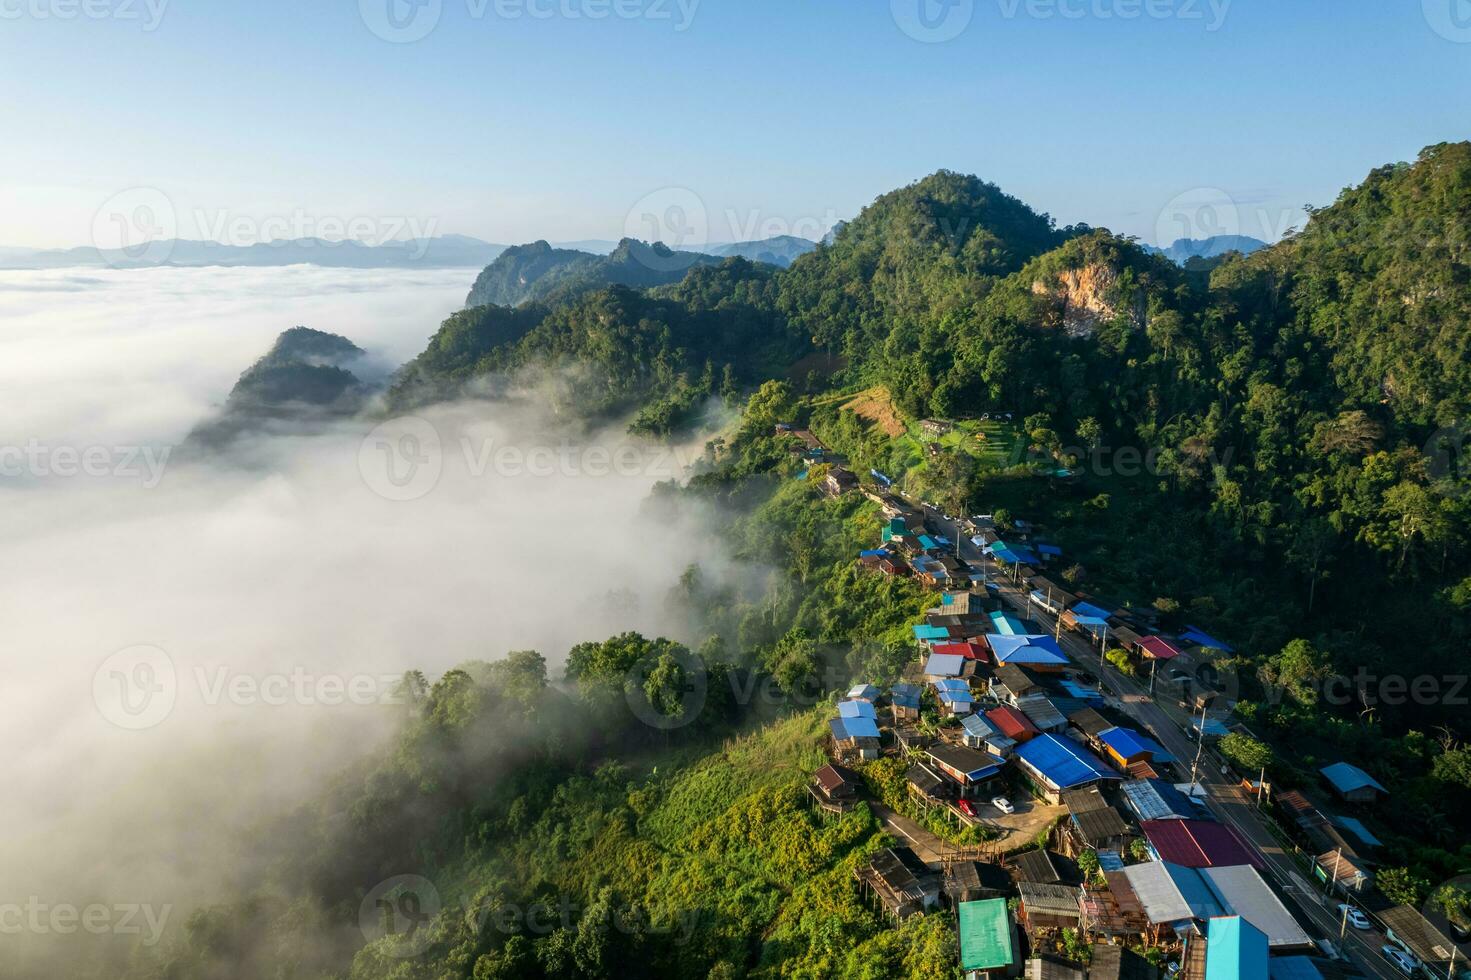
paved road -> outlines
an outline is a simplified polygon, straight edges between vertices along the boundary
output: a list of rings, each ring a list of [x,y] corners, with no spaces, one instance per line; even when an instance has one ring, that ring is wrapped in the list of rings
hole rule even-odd
[[[1290,854],[1273,835],[1234,779],[1220,775],[1219,762],[1203,752],[1198,779],[1209,793],[1208,806],[1218,819],[1237,830],[1263,856],[1271,880],[1318,937],[1338,941],[1341,925],[1336,898],[1329,898],[1305,876]],[[1190,720],[1183,712],[1150,697],[1145,685],[1124,676],[1104,661],[1095,647],[1076,634],[1063,629],[1059,644],[1079,663],[1100,678],[1102,690],[1120,704],[1124,712],[1152,732],[1176,760],[1182,760],[1188,777],[1189,765],[1197,756],[1197,744],[1184,735]],[[1056,617],[1028,601],[1029,589],[1012,584],[1003,569],[980,552],[963,533],[959,535],[961,557],[986,570],[988,580],[998,583],[1002,600],[1056,635]],[[1403,976],[1379,952],[1386,939],[1376,930],[1361,932],[1349,927],[1340,946],[1367,975],[1392,980],[1403,980]],[[934,526],[954,535],[956,529],[931,507],[923,508]]]

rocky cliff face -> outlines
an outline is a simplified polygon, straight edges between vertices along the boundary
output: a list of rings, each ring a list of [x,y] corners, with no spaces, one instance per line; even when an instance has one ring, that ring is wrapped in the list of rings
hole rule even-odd
[[[1135,326],[1143,325],[1144,313],[1142,296],[1126,309],[1120,296],[1118,270],[1106,264],[1093,263],[1076,268],[1063,270],[1053,282],[1038,280],[1032,283],[1033,294],[1050,296],[1057,304],[1061,329],[1070,337],[1092,337],[1102,324],[1113,321],[1122,313],[1127,313]]]

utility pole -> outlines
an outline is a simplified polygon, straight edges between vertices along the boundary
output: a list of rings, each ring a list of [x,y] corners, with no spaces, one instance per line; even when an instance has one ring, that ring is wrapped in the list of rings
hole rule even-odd
[[[1257,797],[1256,804],[1259,811],[1262,804],[1262,797],[1264,788],[1265,774],[1265,767],[1262,766],[1257,787]]]
[[[1346,933],[1348,910],[1348,904],[1346,901],[1343,905],[1340,932],[1340,942],[1344,941]]]
[[[1340,846],[1335,853],[1335,859],[1333,872],[1328,883],[1328,893],[1331,895],[1333,888],[1337,884],[1341,860],[1341,856],[1342,850]]]
[[[1197,775],[1204,745],[1204,722],[1207,709],[1202,705],[1201,716],[1201,721],[1197,738],[1197,753],[1192,764],[1190,792],[1193,798],[1198,785]]]

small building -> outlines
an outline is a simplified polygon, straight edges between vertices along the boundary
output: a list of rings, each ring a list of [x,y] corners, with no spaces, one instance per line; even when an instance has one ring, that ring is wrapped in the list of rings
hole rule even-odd
[[[1373,882],[1373,875],[1357,855],[1340,848],[1317,855],[1314,859],[1314,873],[1321,881],[1330,882],[1340,891],[1360,893]]]
[[[872,702],[864,700],[846,700],[837,704],[839,717],[846,719],[855,718],[864,718],[877,722],[877,711]]]
[[[958,678],[963,677],[966,669],[966,659],[961,656],[932,653],[928,658],[923,670],[925,680],[932,683],[939,680],[950,678]]]
[[[1448,963],[1452,956],[1452,950],[1456,948],[1451,939],[1446,936],[1420,912],[1408,905],[1400,905],[1379,913],[1379,918],[1385,927],[1386,937],[1414,955],[1424,964],[1432,966]]]
[[[925,751],[933,768],[957,784],[960,796],[970,798],[981,797],[983,787],[999,775],[1004,764],[1002,760],[980,751],[962,746],[941,743],[929,746]]]
[[[1131,835],[1130,827],[1121,815],[1104,797],[1097,785],[1061,793],[1062,802],[1069,810],[1069,830],[1079,851],[1086,847],[1100,852],[1110,850],[1120,853],[1124,843]]]
[[[1160,661],[1172,660],[1180,655],[1181,651],[1172,643],[1160,636],[1146,636],[1138,639],[1135,644],[1135,648],[1140,655],[1147,658]]]
[[[1212,918],[1207,923],[1204,980],[1258,980],[1269,976],[1269,947],[1267,935],[1239,915]]]
[[[1366,804],[1376,803],[1382,796],[1387,797],[1389,792],[1385,787],[1361,769],[1347,762],[1340,762],[1320,769],[1321,773],[1336,795],[1347,802]]]
[[[960,903],[957,909],[960,964],[964,980],[997,980],[1019,976],[1021,968],[1018,937],[1004,898]]]
[[[1190,802],[1188,797],[1166,781],[1158,779],[1138,779],[1124,782],[1121,787],[1125,801],[1139,821],[1188,820],[1200,815],[1203,810]]]
[[[856,758],[866,760],[878,759],[880,752],[881,737],[878,727],[872,719],[864,718],[846,718],[840,717],[829,721],[836,754],[841,761]]]
[[[1015,747],[1016,742],[998,731],[983,714],[972,714],[962,719],[963,741],[969,747],[983,750],[1002,759],[1007,758]]]
[[[931,439],[937,439],[954,430],[954,423],[950,421],[930,418],[920,421],[919,426],[922,434]]]
[[[1003,868],[996,864],[966,860],[947,862],[942,887],[942,891],[954,907],[963,902],[976,901],[991,898],[1004,898],[1012,891],[1012,879]]]
[[[1137,762],[1150,762],[1155,760],[1157,751],[1163,754],[1163,748],[1159,744],[1130,728],[1112,727],[1099,733],[1096,738],[1106,758],[1120,769],[1125,770]]]
[[[1040,884],[1064,884],[1066,877],[1059,857],[1047,849],[1035,848],[1013,855],[1008,859],[1013,873],[1018,883],[1025,882]]]
[[[1016,636],[994,634],[987,638],[995,661],[999,665],[1009,664],[1028,667],[1037,671],[1049,673],[1060,673],[1071,661],[1051,636],[1039,634],[1027,634]]]
[[[955,786],[932,768],[924,763],[915,763],[906,773],[907,787],[910,793],[926,804],[941,804],[955,796]]]
[[[893,731],[895,742],[906,754],[921,750],[929,745],[932,740],[930,736],[920,732],[918,728],[910,725],[902,725],[896,727]]]
[[[895,721],[915,721],[920,717],[921,705],[921,688],[916,685],[903,683],[893,685],[890,691],[890,701],[892,714]]]
[[[886,912],[898,921],[914,914],[920,914],[939,905],[939,879],[937,874],[923,864],[907,847],[886,848],[877,853],[869,864],[856,869],[855,876],[873,892]]]
[[[1068,722],[1086,737],[1091,744],[1097,744],[1098,736],[1104,731],[1116,727],[1096,710],[1090,707],[1086,707],[1069,716]]]
[[[1049,698],[1040,693],[1033,693],[1019,699],[1015,705],[1028,719],[1039,732],[1050,733],[1061,733],[1067,729],[1067,720],[1063,712],[1056,707]]]
[[[993,727],[1002,734],[1018,743],[1024,743],[1034,738],[1040,734],[1025,714],[1012,706],[1004,705],[984,713]]]
[[[811,787],[814,795],[826,808],[844,811],[850,808],[856,800],[860,783],[859,777],[846,767],[830,764],[819,769],[814,775]]]
[[[851,472],[844,468],[833,465],[822,483],[822,488],[828,495],[836,497],[856,489],[858,485],[858,480]]]
[[[1082,968],[1051,957],[1042,956],[1029,959],[1025,963],[1022,976],[1024,980],[1087,980],[1087,976]]]
[[[956,678],[936,681],[933,685],[942,715],[961,717],[968,715],[974,710],[974,697],[966,681]]]
[[[1080,903],[1081,889],[1062,884],[1021,881],[1017,886],[1019,896],[1018,919],[1029,936],[1065,928],[1078,929],[1081,925],[1082,915]]]
[[[1050,803],[1059,803],[1061,791],[1096,784],[1104,780],[1119,779],[1117,775],[1083,747],[1071,739],[1053,734],[1042,734],[1020,745],[1014,754],[1020,773],[1035,794]]]
[[[847,700],[865,701],[875,705],[878,701],[880,696],[879,688],[871,684],[858,684],[849,689],[846,696]]]
[[[996,699],[1014,706],[1023,698],[1037,691],[1038,687],[1031,677],[1019,666],[1007,665],[996,668],[990,686],[990,692]]]

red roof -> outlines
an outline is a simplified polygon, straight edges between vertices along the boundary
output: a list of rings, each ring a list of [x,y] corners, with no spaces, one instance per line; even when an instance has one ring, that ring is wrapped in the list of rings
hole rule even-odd
[[[1155,659],[1162,660],[1172,659],[1180,655],[1181,651],[1163,638],[1158,636],[1149,636],[1143,638],[1138,642],[1138,646],[1142,652]]]
[[[1003,734],[1017,741],[1025,741],[1039,734],[1039,731],[1023,713],[1015,708],[1003,705],[986,713],[987,718],[992,721]]]
[[[1248,864],[1262,871],[1264,867],[1261,857],[1244,843],[1230,827],[1213,821],[1168,819],[1145,821],[1140,825],[1148,840],[1164,861],[1192,868],[1234,866]]]
[[[972,660],[987,660],[984,649],[978,643],[964,642],[952,642],[934,645],[931,649],[932,653],[944,655],[957,655]]]

